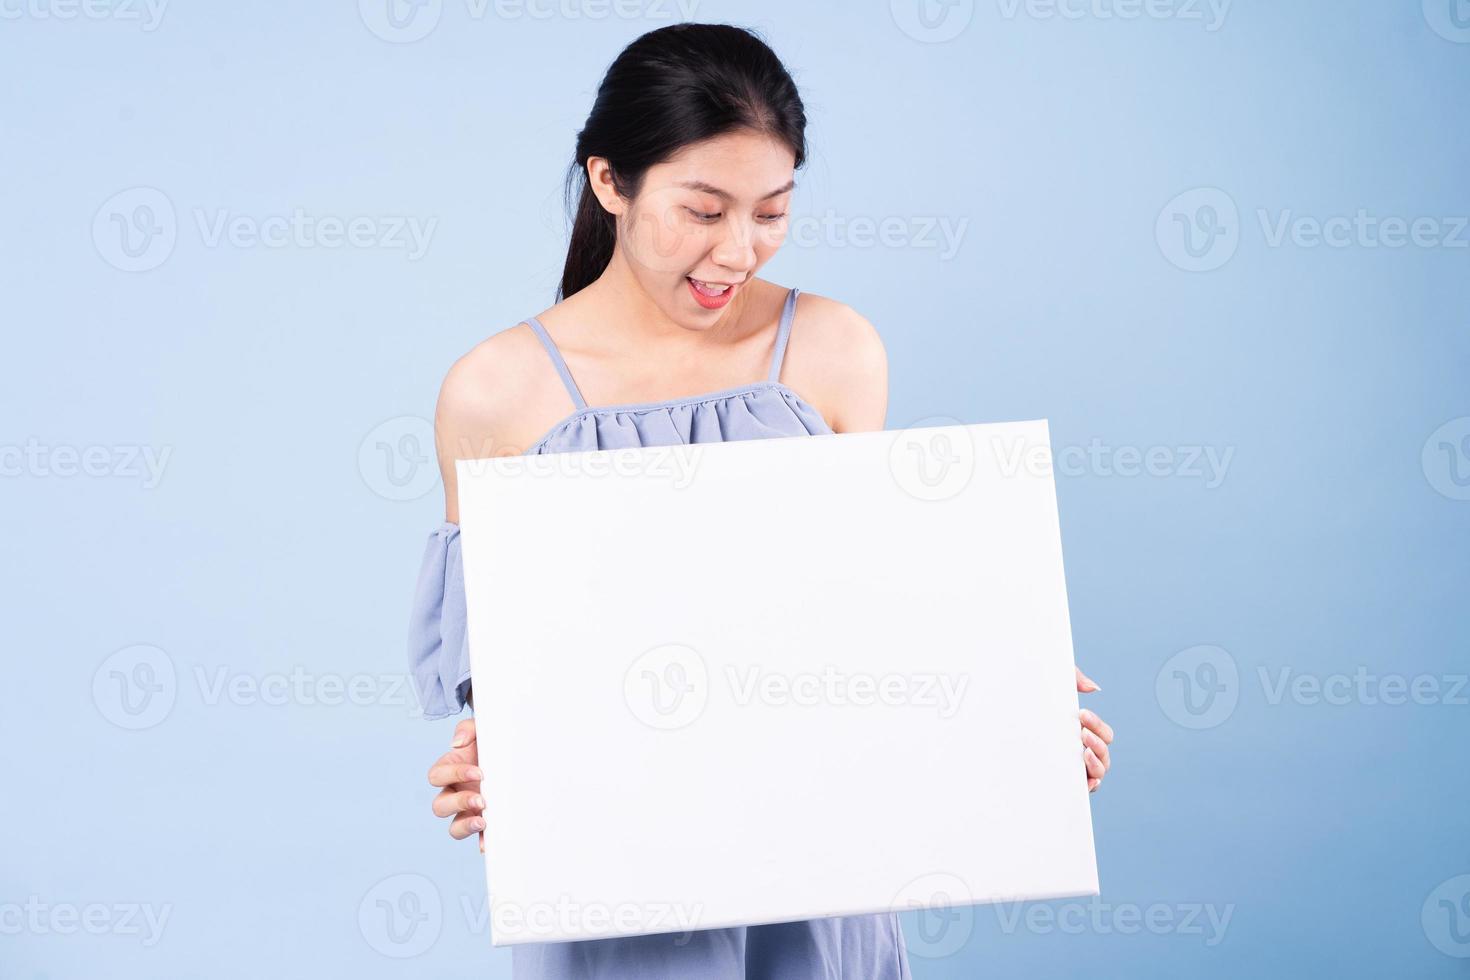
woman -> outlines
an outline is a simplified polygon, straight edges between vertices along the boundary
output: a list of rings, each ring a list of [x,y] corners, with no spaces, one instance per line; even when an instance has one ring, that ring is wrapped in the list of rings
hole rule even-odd
[[[443,384],[435,427],[446,495],[446,521],[430,538],[416,598],[410,655],[426,715],[441,718],[470,704],[454,459],[882,429],[888,400],[885,351],[871,323],[840,302],[755,278],[783,241],[794,176],[805,160],[805,111],[792,80],[773,52],[750,32],[729,26],[682,24],[653,31],[634,41],[610,66],[578,142],[568,190],[580,194],[557,305],[486,340],[454,365]],[[517,946],[513,958],[516,977],[863,978],[908,978],[904,944],[896,914],[880,914],[685,934]],[[473,722],[457,727],[452,749],[430,769],[434,814],[451,818],[449,833],[458,840],[485,830]],[[1082,716],[1087,784],[1094,790],[1109,766],[1110,729],[1088,711]],[[1078,672],[1079,691],[1097,689]]]

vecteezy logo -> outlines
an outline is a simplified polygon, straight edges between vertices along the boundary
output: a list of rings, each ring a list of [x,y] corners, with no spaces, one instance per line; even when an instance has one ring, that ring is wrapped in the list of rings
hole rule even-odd
[[[367,486],[380,496],[392,501],[405,501],[418,499],[438,485],[439,473],[435,458],[433,426],[428,420],[414,416],[401,416],[382,423],[370,431],[359,446],[358,460],[360,473]]]
[[[99,255],[113,267],[126,272],[144,272],[158,267],[170,257],[177,241],[177,220],[172,202],[162,191],[149,187],[135,187],[118,192],[103,203],[94,216],[92,227],[92,238]]]
[[[1162,710],[1171,720],[1185,728],[1206,729],[1220,725],[1233,713],[1239,698],[1239,674],[1234,658],[1225,650],[1217,646],[1199,645],[1180,651],[1165,661],[1156,678],[1156,698]]]
[[[1224,191],[1206,187],[1187,191],[1173,198],[1161,211],[1156,222],[1156,239],[1163,256],[1176,266],[1190,272],[1207,272],[1223,267],[1234,255],[1240,242],[1240,221],[1237,207],[1233,199]]]
[[[963,948],[969,939],[974,927],[973,894],[963,880],[949,873],[931,873],[917,878],[901,889],[893,904],[917,912],[914,928],[904,928],[904,938],[909,953],[923,958],[934,959],[951,956]]]
[[[442,0],[358,0],[359,14],[365,26],[376,36],[391,43],[409,43],[420,40],[433,31],[438,24],[442,11]]]
[[[1421,922],[1425,935],[1436,949],[1448,956],[1458,958],[1470,958],[1470,875],[1459,875],[1443,882],[1428,895],[1421,909]]]
[[[890,9],[894,22],[903,33],[916,40],[926,43],[941,43],[957,37],[971,22],[974,12],[974,0],[890,0]]]
[[[947,429],[963,424],[952,418],[935,416],[919,420],[897,433],[890,447],[890,470],[896,482],[904,491],[921,500],[938,501],[953,497],[968,485],[974,474],[976,458],[974,442],[967,429]]]
[[[1470,0],[1423,0],[1423,10],[1425,19],[1433,31],[1445,39],[1457,43],[1470,43]]]
[[[177,692],[177,678],[173,662],[166,652],[155,646],[143,644],[126,647],[108,656],[94,673],[92,691],[94,704],[107,720],[124,729],[141,730],[155,726],[167,717],[175,703]]]
[[[378,882],[364,896],[359,905],[358,920],[360,932],[370,947],[382,955],[392,958],[407,958],[417,956],[428,950],[437,940],[441,931],[443,918],[441,897],[434,883],[422,875],[405,873],[391,876]]]
[[[1431,487],[1447,498],[1464,501],[1470,499],[1470,417],[1460,417],[1446,422],[1432,433],[1423,446],[1421,458],[1422,469]]]
[[[624,677],[624,699],[632,714],[639,720],[653,728],[667,730],[681,728],[693,722],[703,711],[709,695],[708,673],[703,658],[692,648],[679,644],[666,644],[646,651],[633,661]]]

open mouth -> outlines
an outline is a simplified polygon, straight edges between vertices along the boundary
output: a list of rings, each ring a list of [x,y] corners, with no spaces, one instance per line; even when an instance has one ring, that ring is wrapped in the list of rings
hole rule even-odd
[[[739,284],[707,282],[690,277],[686,277],[692,294],[698,303],[706,309],[716,309],[725,305],[733,295]]]

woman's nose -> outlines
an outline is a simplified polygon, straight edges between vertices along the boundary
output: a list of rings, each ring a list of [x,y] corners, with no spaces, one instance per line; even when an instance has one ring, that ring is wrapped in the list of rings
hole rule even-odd
[[[756,260],[754,240],[754,230],[742,222],[730,221],[725,226],[727,230],[715,247],[711,254],[713,261],[720,266],[745,275],[754,267]]]

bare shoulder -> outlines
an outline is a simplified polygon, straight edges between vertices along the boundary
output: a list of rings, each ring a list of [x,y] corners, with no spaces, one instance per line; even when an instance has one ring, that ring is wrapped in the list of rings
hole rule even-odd
[[[517,324],[486,339],[462,356],[451,366],[442,384],[436,409],[436,428],[441,454],[448,448],[457,450],[456,458],[469,458],[496,454],[502,440],[510,435],[527,397],[536,385],[531,375],[532,357],[540,348],[526,324]],[[445,446],[445,436],[473,438],[475,446]],[[478,451],[467,453],[457,451],[472,448]],[[483,445],[493,437],[493,445]]]
[[[448,520],[457,520],[455,501],[455,460],[523,453],[544,431],[571,410],[570,402],[543,347],[524,321],[492,335],[458,359],[450,368],[441,386],[435,413],[435,441],[445,488]]]
[[[836,431],[862,431],[882,428],[887,404],[887,354],[878,331],[868,319],[846,303],[818,294],[803,292],[798,296],[782,379],[817,408]]]

